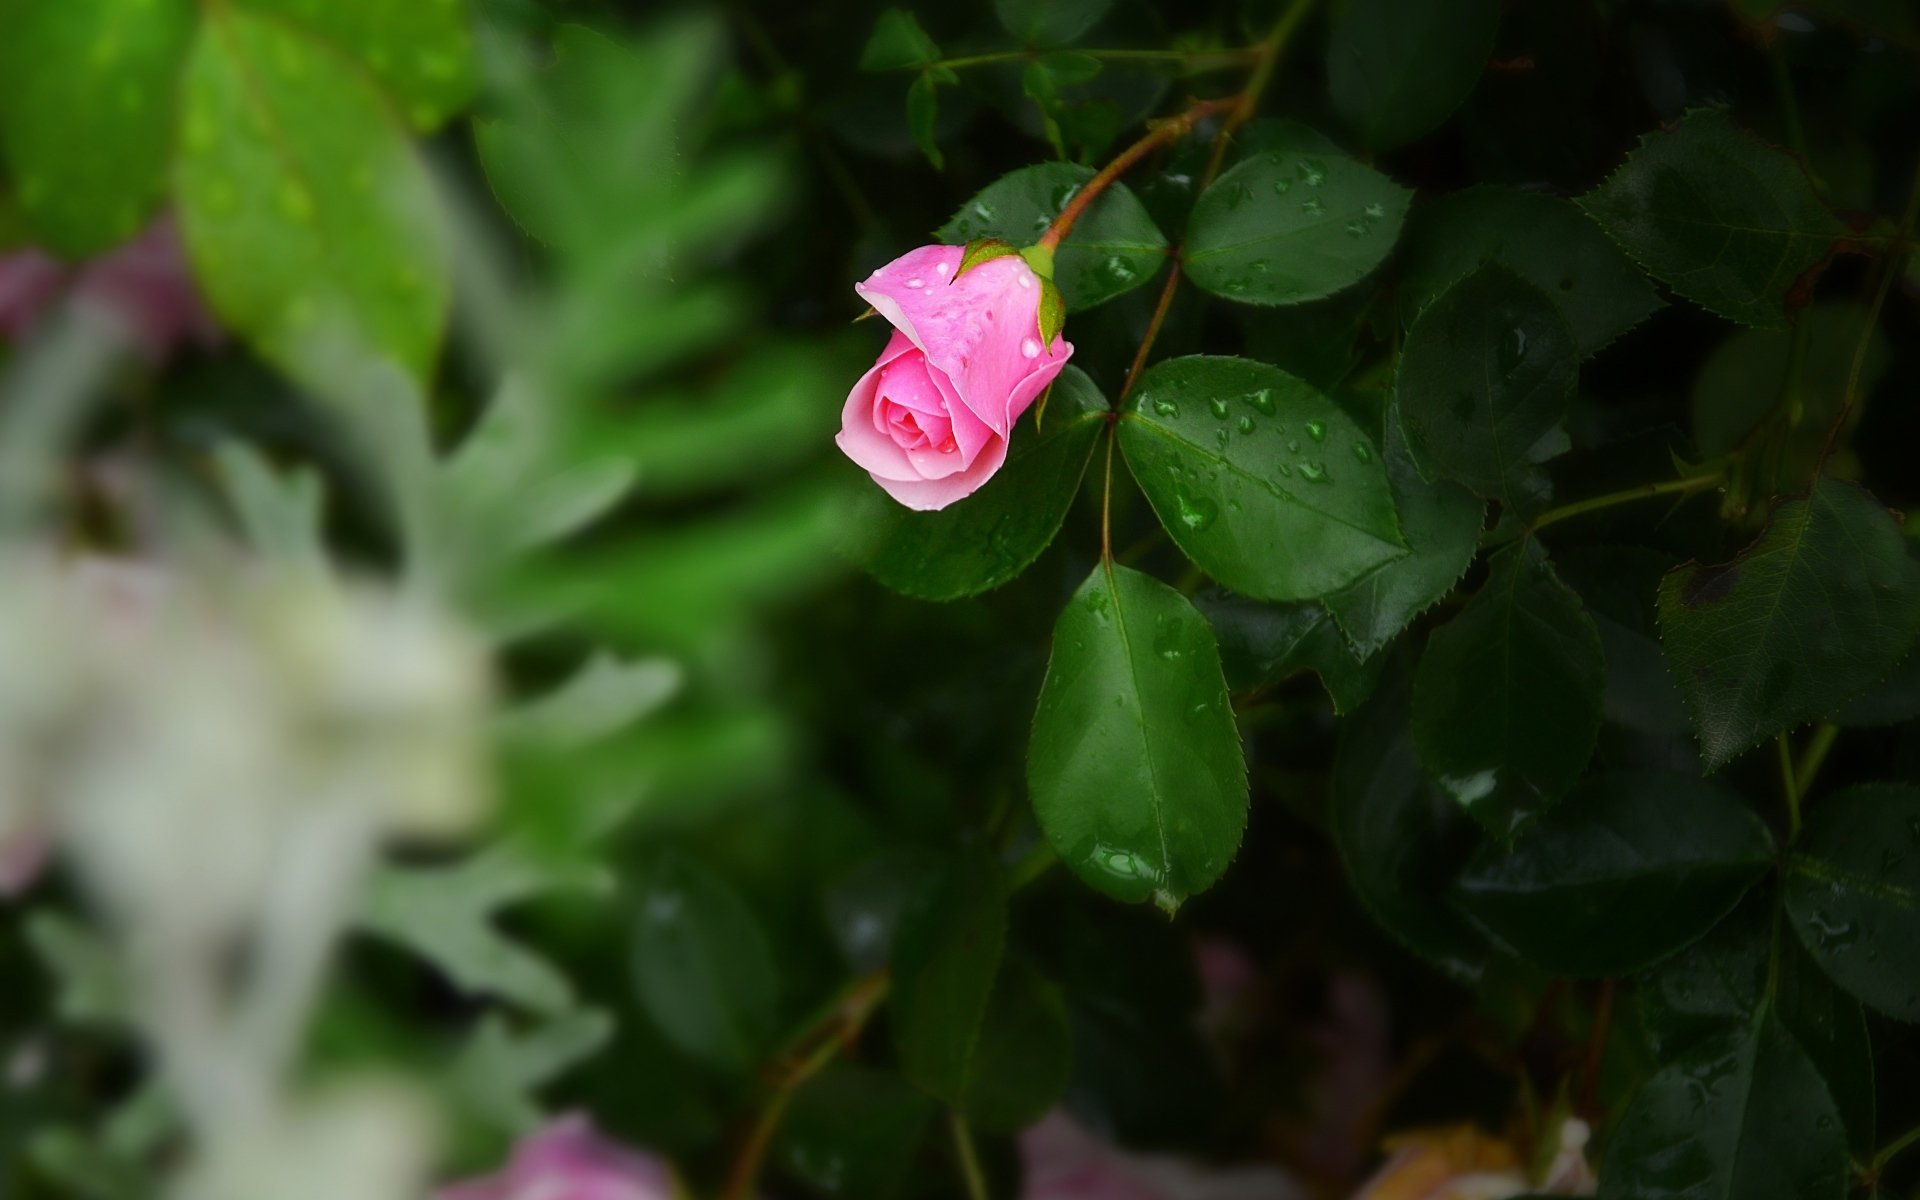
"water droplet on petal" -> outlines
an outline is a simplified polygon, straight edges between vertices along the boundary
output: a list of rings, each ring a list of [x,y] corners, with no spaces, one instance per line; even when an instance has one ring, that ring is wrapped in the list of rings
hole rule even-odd
[[[919,289],[924,288],[925,282],[923,278],[918,277],[914,277],[906,280],[906,286],[910,289]]]
[[[1040,354],[1041,346],[1037,339],[1027,338],[1021,342],[1021,352],[1027,359],[1035,358]]]
[[[1018,273],[1017,277],[1018,285],[1022,288],[1031,288],[1033,283],[1033,278],[1030,271],[1023,270]]]
[[[946,262],[941,262],[936,265],[936,273],[943,278],[950,274],[952,270],[952,265]]]

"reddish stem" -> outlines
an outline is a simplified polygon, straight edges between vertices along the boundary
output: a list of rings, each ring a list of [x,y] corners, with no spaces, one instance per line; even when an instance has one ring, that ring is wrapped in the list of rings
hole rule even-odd
[[[1141,138],[1121,153],[1077,191],[1039,239],[1038,245],[1051,250],[1058,246],[1085,210],[1116,180],[1155,148],[1185,135],[1204,117],[1236,107],[1239,97],[1197,101],[1183,113],[1156,124]]]

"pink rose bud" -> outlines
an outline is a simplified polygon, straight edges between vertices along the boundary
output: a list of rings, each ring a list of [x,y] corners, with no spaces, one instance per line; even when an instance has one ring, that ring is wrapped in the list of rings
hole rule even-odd
[[[837,445],[897,502],[917,510],[938,510],[975,492],[1003,465],[1013,424],[1055,378],[1072,354],[1072,345],[1056,336],[1049,347],[1038,324],[1043,282],[1022,257],[1011,254],[979,263],[960,273],[964,247],[935,245],[915,249],[879,269],[854,290],[896,329],[876,363],[854,386],[846,403]]]
[[[505,1168],[491,1176],[450,1186],[437,1192],[434,1200],[673,1200],[677,1193],[670,1170],[660,1159],[628,1150],[599,1136],[588,1117],[577,1114],[560,1118],[518,1144]]]

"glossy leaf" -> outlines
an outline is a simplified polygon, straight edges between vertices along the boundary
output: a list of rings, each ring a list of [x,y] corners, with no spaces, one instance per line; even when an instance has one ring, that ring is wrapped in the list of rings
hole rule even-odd
[[[1154,900],[1169,911],[1219,877],[1238,848],[1250,801],[1246,771],[1213,633],[1186,597],[1142,573],[1120,566],[1097,566],[1061,612],[1033,726],[1028,765],[1029,792],[1042,830],[1064,862],[1097,889],[1124,901]]]
[[[322,43],[275,21],[226,7],[207,12],[186,72],[177,178],[182,229],[200,282],[224,320],[303,382],[327,388],[338,385],[339,354],[385,356],[424,379],[437,355],[449,299],[448,252],[430,183],[384,100],[356,68]]]
[[[1920,634],[1920,564],[1911,559],[1897,524],[1870,494],[1851,484],[1823,478],[1807,498],[1779,502],[1760,538],[1727,564],[1711,567],[1689,562],[1663,578],[1659,595],[1660,630],[1669,662],[1691,709],[1707,767],[1714,770],[1772,733],[1832,712],[1887,673]]]
[[[1107,403],[1084,373],[1069,364],[1056,381],[1046,402],[1042,433],[1033,428],[1040,415],[1024,418],[1014,431],[1006,464],[980,492],[939,512],[915,512],[888,501],[875,500],[869,508],[873,521],[861,529],[862,563],[882,584],[929,600],[950,600],[995,588],[1024,571],[1053,539],[1074,499],[1108,413]]]
[[[412,125],[422,131],[434,130],[471,101],[479,79],[469,18],[464,0],[423,0],[397,4],[384,0],[241,0],[249,8],[282,18],[318,35],[360,61],[395,100]]]
[[[777,1007],[779,979],[766,933],[753,912],[724,881],[686,858],[669,855],[658,858],[643,874],[637,896],[631,964],[641,1006],[664,1035],[682,1052],[717,1069],[738,1074],[751,1070],[770,1047]]]
[[[1873,784],[1854,787],[1824,799],[1810,812],[1806,835],[1791,862],[1785,896],[1793,926],[1810,955],[1835,982],[1877,1010],[1906,1021],[1920,1021],[1920,790],[1908,785]]]
[[[1804,276],[1822,262],[1846,228],[1820,202],[1800,165],[1784,152],[1764,144],[1736,126],[1723,111],[1693,112],[1669,131],[1649,134],[1613,175],[1579,201],[1582,207],[1649,272],[1702,307],[1743,324],[1778,327],[1787,322],[1786,298]]]
[[[1409,142],[1441,124],[1472,90],[1491,51],[1501,12],[1498,0],[1454,0],[1442,5],[1420,0],[1348,0],[1333,11],[1327,54],[1328,81],[1334,108],[1369,148],[1388,149]]]
[[[1663,306],[1644,274],[1573,202],[1550,195],[1482,185],[1440,198],[1413,210],[1398,267],[1402,281],[1399,302],[1403,321],[1410,324],[1453,283],[1486,262],[1495,262],[1526,280],[1552,301],[1572,331],[1582,356],[1592,355]]]
[[[1619,771],[1588,778],[1553,809],[1525,826],[1509,848],[1489,846],[1466,868],[1456,888],[1461,905],[1476,922],[1526,960],[1555,973],[1591,977],[1623,974],[1644,968],[1705,933],[1728,913],[1773,858],[1773,842],[1764,824],[1737,796],[1688,775]]]
[[[1301,672],[1313,672],[1328,693],[1336,713],[1348,713],[1365,701],[1379,678],[1385,659],[1360,659],[1323,606],[1311,601],[1276,603],[1251,600],[1216,588],[1195,597],[1195,602],[1214,627],[1229,688],[1236,693],[1263,690]]]
[[[1642,1087],[1619,1124],[1600,1171],[1599,1200],[1839,1200],[1847,1194],[1850,1173],[1840,1116],[1812,1062],[1794,1037],[1770,1017],[1701,1046],[1659,1072]]]
[[[1366,910],[1382,927],[1416,953],[1464,983],[1479,979],[1492,952],[1482,934],[1453,906],[1434,899],[1445,894],[1484,835],[1458,805],[1429,782],[1415,756],[1408,726],[1408,692],[1403,673],[1397,681],[1390,677],[1370,701],[1343,724],[1333,772],[1329,824],[1349,882]]]
[[[60,0],[54,4],[29,2],[0,4],[0,139],[20,210],[37,242],[60,255],[82,258],[134,237],[161,203],[172,144],[176,86],[196,23],[196,6],[188,0]]]
[[[1454,619],[1433,633],[1415,675],[1412,736],[1422,764],[1439,785],[1496,836],[1507,837],[1526,816],[1549,808],[1580,776],[1594,745],[1602,713],[1604,657],[1596,628],[1577,597],[1554,573],[1538,544],[1530,541],[1497,554],[1485,584]]]
[[[1086,310],[1146,283],[1158,273],[1166,256],[1167,240],[1135,195],[1122,184],[1109,187],[1079,218],[1056,252],[1054,278],[1070,313]],[[1095,172],[1090,168],[1064,163],[1041,163],[1011,171],[967,201],[935,235],[942,241],[953,245],[991,236],[1021,247],[1035,242],[1077,191]]]
[[[1006,883],[997,863],[983,848],[971,847],[952,858],[902,916],[893,942],[891,1029],[904,1074],[920,1088],[952,1104],[962,1101],[974,1076],[976,1052],[1003,957],[1007,918]]]
[[[1564,318],[1540,289],[1500,265],[1484,265],[1449,288],[1419,315],[1407,335],[1398,373],[1397,400],[1402,426],[1415,460],[1427,477],[1452,479],[1483,496],[1510,501],[1527,490],[1525,480],[1534,465],[1562,446],[1556,439],[1571,402],[1578,374],[1579,347]]]
[[[1245,159],[1220,177],[1195,203],[1181,253],[1182,265],[1195,285],[1214,294],[1249,304],[1288,305],[1332,295],[1362,280],[1386,258],[1399,235],[1411,193],[1373,169],[1343,155],[1274,150]]]
[[[1269,365],[1241,358],[1194,356],[1160,362],[1141,377],[1119,425],[1119,447],[1162,523],[1184,552],[1214,579],[1245,596],[1281,600],[1316,598],[1351,583],[1369,571],[1406,553],[1380,454],[1357,424],[1332,400],[1297,378]]]
[[[1374,568],[1351,584],[1322,598],[1326,607],[1361,656],[1374,656],[1418,616],[1451,592],[1476,555],[1478,538],[1485,520],[1485,503],[1462,487],[1445,481],[1430,483],[1421,478],[1409,453],[1397,414],[1390,410],[1385,419],[1384,455],[1387,475],[1408,555]]]

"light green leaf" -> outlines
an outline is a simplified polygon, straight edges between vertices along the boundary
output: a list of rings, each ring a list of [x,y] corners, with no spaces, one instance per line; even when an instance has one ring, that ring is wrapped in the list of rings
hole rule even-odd
[[[1433,633],[1416,673],[1413,698],[1413,739],[1422,764],[1439,785],[1496,836],[1509,837],[1525,818],[1549,807],[1578,779],[1594,747],[1602,712],[1604,660],[1599,635],[1577,596],[1555,575],[1537,543],[1529,541],[1496,554],[1487,581],[1455,618]]]
[[[1399,259],[1401,315],[1408,326],[1453,283],[1486,262],[1497,262],[1536,287],[1552,301],[1573,331],[1582,356],[1592,355],[1663,306],[1644,274],[1573,202],[1552,195],[1480,185],[1415,208]]]
[[[1083,372],[1069,364],[1055,382],[1046,404],[1044,434],[1034,431],[1038,413],[1015,426],[1007,462],[980,492],[938,512],[916,512],[875,496],[867,507],[870,517],[858,531],[862,563],[876,579],[897,590],[929,600],[952,600],[995,588],[1024,571],[1052,541],[1074,499],[1108,413],[1107,402]]]
[[[1196,285],[1216,295],[1249,304],[1288,305],[1332,295],[1362,280],[1385,259],[1397,239],[1412,194],[1375,170],[1343,155],[1277,150],[1247,158],[1220,177],[1194,204],[1181,254],[1183,267]]]
[[[1165,259],[1167,241],[1135,194],[1118,183],[1101,194],[1079,218],[1056,252],[1054,277],[1070,312],[1084,311],[1151,280]],[[1042,163],[1014,170],[987,187],[963,205],[936,235],[943,243],[956,244],[996,237],[1019,247],[1034,242],[1094,172],[1092,168],[1063,163]]]
[[[1823,262],[1845,228],[1819,200],[1799,163],[1735,126],[1723,111],[1695,111],[1668,131],[1648,134],[1617,171],[1578,203],[1650,273],[1706,309],[1744,324],[1777,327],[1787,324],[1786,297],[1805,274]]]
[[[1028,766],[1030,794],[1041,829],[1063,860],[1093,887],[1126,902],[1152,899],[1169,911],[1219,878],[1239,845],[1249,800],[1246,770],[1213,635],[1205,620],[1182,595],[1144,574],[1116,565],[1097,566],[1064,608],[1054,630],[1053,649],[1034,720]]]
[[[1119,426],[1120,449],[1160,519],[1180,548],[1214,579],[1241,594],[1260,599],[1311,599],[1345,586],[1372,569],[1405,553],[1386,476],[1377,450],[1343,409],[1310,385],[1270,365],[1242,358],[1192,356],[1159,362],[1142,376]]]
[[[1573,333],[1550,299],[1540,290],[1502,266],[1489,263],[1451,286],[1413,322],[1402,353],[1396,387],[1400,421],[1416,462],[1427,477],[1451,479],[1488,498],[1513,502],[1528,491],[1527,480],[1537,461],[1564,446],[1559,434],[1577,382],[1579,351]]]
[[[1808,498],[1781,501],[1758,540],[1725,565],[1686,564],[1665,575],[1659,590],[1659,624],[1669,663],[1692,712],[1707,767],[1714,770],[1773,733],[1832,712],[1889,672],[1920,634],[1920,565],[1910,557],[1899,527],[1875,498],[1855,485],[1822,478]]]
[[[159,206],[165,191],[165,170],[171,148],[177,82],[197,18],[191,0],[26,0],[0,5],[0,143],[16,186],[19,207],[37,241],[58,254],[75,258],[90,256],[136,235]]]
[[[1450,0],[1442,5],[1426,0],[1347,0],[1336,8],[1330,28],[1326,67],[1333,106],[1369,149],[1389,149],[1411,141],[1440,125],[1470,94],[1492,52],[1501,7],[1497,0]]]
[[[483,1018],[462,1048],[449,1073],[448,1088],[452,1102],[494,1128],[513,1135],[529,1134],[545,1121],[546,1113],[534,1094],[610,1042],[616,1025],[606,1012],[584,1008],[562,1013],[524,1030],[516,1029],[496,1013]]]
[[[317,35],[359,60],[391,95],[416,130],[432,131],[466,107],[475,94],[479,75],[465,0],[240,0],[250,9],[282,18]]]
[[[1322,598],[1324,604],[1362,658],[1376,655],[1417,616],[1448,595],[1472,562],[1485,517],[1485,503],[1465,489],[1448,482],[1429,483],[1421,479],[1406,446],[1397,412],[1386,413],[1384,446],[1386,471],[1408,555],[1374,568],[1349,585]]]
[[[302,382],[327,390],[340,384],[339,356],[390,358],[423,380],[437,356],[448,305],[448,248],[427,175],[381,97],[353,66],[323,44],[278,23],[233,8],[208,11],[187,66],[177,180],[182,230],[202,285],[224,320]]]
[[[1763,822],[1735,795],[1693,776],[1621,770],[1588,778],[1560,803],[1520,831],[1510,848],[1490,844],[1468,865],[1455,888],[1466,914],[1524,959],[1554,973],[1588,977],[1620,975],[1645,968],[1705,933],[1728,913],[1773,859],[1774,844]]]

